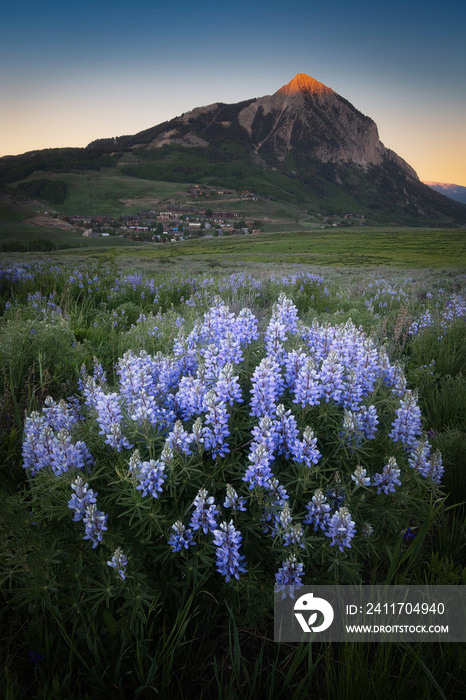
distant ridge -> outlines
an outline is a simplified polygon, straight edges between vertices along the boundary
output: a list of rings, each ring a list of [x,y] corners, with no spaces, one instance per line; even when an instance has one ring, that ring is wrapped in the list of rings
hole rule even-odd
[[[437,192],[446,196],[456,201],[466,204],[466,187],[454,184],[428,181],[424,181],[424,184],[428,186]]]

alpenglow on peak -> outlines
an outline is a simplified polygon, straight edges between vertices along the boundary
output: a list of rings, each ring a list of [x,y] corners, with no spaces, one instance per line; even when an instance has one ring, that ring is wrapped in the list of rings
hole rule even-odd
[[[289,83],[281,87],[275,94],[289,95],[294,94],[298,94],[304,92],[318,94],[322,94],[326,93],[329,94],[333,93],[333,90],[322,83],[303,73],[298,73]]]

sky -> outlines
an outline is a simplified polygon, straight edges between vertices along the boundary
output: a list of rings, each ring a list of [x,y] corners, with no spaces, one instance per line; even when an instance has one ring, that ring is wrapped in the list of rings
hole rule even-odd
[[[317,2],[310,0],[237,0],[230,2],[207,0],[169,2],[156,0],[67,0],[17,0],[0,9],[0,156],[47,148],[88,145],[94,139],[133,134],[198,107],[217,102],[233,103],[273,93],[299,73],[305,73],[328,86],[376,122],[382,143],[406,160],[423,180],[466,185],[466,4],[462,1],[400,0],[329,0]]]

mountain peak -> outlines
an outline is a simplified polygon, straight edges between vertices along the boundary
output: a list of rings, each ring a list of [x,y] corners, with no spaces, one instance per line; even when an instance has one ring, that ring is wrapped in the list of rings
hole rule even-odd
[[[323,94],[329,94],[334,92],[322,83],[303,73],[298,73],[289,83],[281,87],[275,94],[280,95],[289,95],[302,93]]]

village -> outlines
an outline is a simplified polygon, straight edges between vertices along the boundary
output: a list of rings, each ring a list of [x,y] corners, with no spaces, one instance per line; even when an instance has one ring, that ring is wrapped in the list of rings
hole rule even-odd
[[[137,241],[151,241],[157,243],[175,242],[192,238],[204,237],[208,238],[261,232],[262,222],[244,217],[243,213],[233,212],[226,209],[216,210],[203,205],[197,206],[164,203],[163,208],[139,212],[118,217],[76,215],[63,218],[72,225],[83,229],[82,237],[118,236]],[[259,197],[247,190],[239,192],[200,185],[192,185],[188,191],[188,195],[195,200],[216,196],[235,195],[244,200],[258,201]]]
[[[77,214],[61,218],[81,230],[84,237],[101,237],[117,236],[135,241],[162,243],[173,242],[202,237],[206,238],[259,233],[264,230],[265,221],[228,208],[229,203],[248,202],[258,202],[262,198],[248,190],[236,191],[222,188],[195,184],[186,191],[190,201],[179,202],[165,201],[153,209],[114,217],[102,215],[92,216]],[[307,216],[306,220],[314,220],[315,225],[321,228],[359,224],[364,224],[364,214],[346,214],[342,216]],[[212,206],[205,200],[212,198]],[[215,209],[215,204],[222,207]]]

